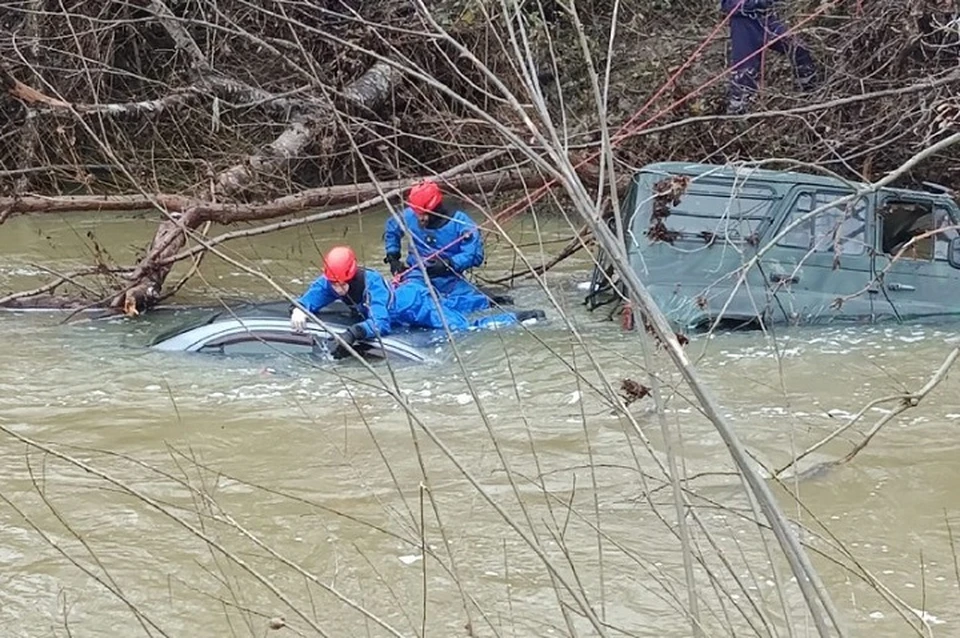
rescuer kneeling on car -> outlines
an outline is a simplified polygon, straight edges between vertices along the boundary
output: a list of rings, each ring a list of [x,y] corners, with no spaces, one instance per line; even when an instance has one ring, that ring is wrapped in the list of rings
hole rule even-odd
[[[398,219],[391,215],[386,221],[384,233],[385,263],[389,264],[392,274],[401,278],[403,282],[424,285],[428,282],[444,300],[445,305],[466,314],[488,309],[492,302],[508,305],[514,302],[508,296],[489,297],[464,278],[471,268],[482,266],[484,259],[484,247],[479,228],[463,210],[450,210],[445,205],[440,187],[433,180],[425,180],[411,187],[407,199],[407,205]],[[405,233],[411,237],[405,264],[401,259],[401,243]],[[422,261],[428,280],[424,279],[420,266]]]
[[[445,305],[442,299],[439,307],[430,296],[429,292],[423,285],[405,284],[392,288],[377,270],[360,267],[353,250],[345,245],[331,248],[325,257],[323,273],[296,302],[312,314],[341,299],[354,313],[359,320],[340,336],[346,344],[352,347],[356,342],[389,335],[394,326],[408,326],[442,330],[445,321],[451,332],[516,323],[530,316],[542,316],[542,311],[528,311],[520,317],[515,313],[501,313],[472,321],[455,309]],[[291,325],[294,331],[303,332],[308,315],[299,307],[294,307],[291,316]],[[334,358],[343,358],[349,351],[340,343],[331,354]]]

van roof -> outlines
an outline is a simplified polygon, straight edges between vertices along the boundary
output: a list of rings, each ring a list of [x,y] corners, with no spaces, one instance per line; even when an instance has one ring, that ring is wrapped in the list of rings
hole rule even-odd
[[[865,182],[845,180],[837,177],[787,170],[775,170],[744,166],[671,161],[647,164],[638,171],[637,176],[644,173],[683,174],[694,176],[710,175],[716,177],[725,177],[731,179],[748,177],[764,181],[792,186],[797,184],[850,189],[851,188],[864,188],[870,185]],[[921,191],[902,188],[884,187],[880,190],[885,192],[916,195],[921,192],[925,197],[950,200],[948,195],[925,190]]]

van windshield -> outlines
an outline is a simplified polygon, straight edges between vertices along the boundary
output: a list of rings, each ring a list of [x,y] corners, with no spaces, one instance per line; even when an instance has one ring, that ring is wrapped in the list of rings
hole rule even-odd
[[[771,219],[773,209],[779,198],[772,188],[762,185],[735,183],[725,180],[700,178],[692,181],[676,206],[669,206],[669,215],[662,221],[677,240],[691,240],[704,241],[712,238],[737,242],[745,241],[750,237],[759,237],[765,230]],[[652,197],[647,197],[644,203],[648,208],[652,205]]]

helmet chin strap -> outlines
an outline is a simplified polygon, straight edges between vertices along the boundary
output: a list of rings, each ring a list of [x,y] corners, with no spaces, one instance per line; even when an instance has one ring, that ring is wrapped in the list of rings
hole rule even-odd
[[[348,283],[348,289],[345,297],[348,302],[348,305],[357,306],[363,303],[365,291],[365,279],[362,269],[358,269],[357,273]]]
[[[443,226],[450,218],[446,211],[441,203],[437,208],[421,216],[418,216],[418,221],[421,228],[434,229]]]

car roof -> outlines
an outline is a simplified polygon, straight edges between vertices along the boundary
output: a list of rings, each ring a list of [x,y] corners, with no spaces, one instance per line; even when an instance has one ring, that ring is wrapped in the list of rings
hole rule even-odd
[[[216,322],[237,319],[251,320],[256,319],[289,319],[292,306],[288,301],[250,302],[241,301],[206,307],[192,307],[186,310],[195,318],[186,322],[179,322],[155,336],[151,341],[151,345],[165,341],[175,336]],[[338,326],[350,321],[350,313],[346,305],[338,301],[317,315],[325,322]]]
[[[861,189],[870,186],[866,182],[842,179],[838,177],[788,170],[776,170],[729,164],[714,164],[690,162],[664,161],[649,164],[639,169],[636,176],[646,173],[677,174],[684,174],[696,177],[707,176],[731,179],[743,179],[748,177],[770,183],[781,184],[785,187],[801,184],[802,185],[850,189]],[[921,194],[930,198],[951,200],[948,195],[934,192],[894,187],[882,187],[881,191],[905,195],[914,195]]]
[[[198,320],[187,323],[182,322],[158,335],[150,342],[150,347],[162,350],[182,351],[234,334],[248,333],[257,334],[262,338],[269,334],[290,332],[289,315],[291,305],[284,301],[255,304],[247,304],[227,309],[212,309]],[[428,361],[433,359],[430,353],[438,336],[436,331],[401,329],[380,340],[383,350],[416,361]],[[346,304],[334,304],[320,312],[314,314],[326,325],[336,332],[346,329],[353,321]],[[328,333],[318,324],[309,321],[306,328],[309,333],[326,337]]]

